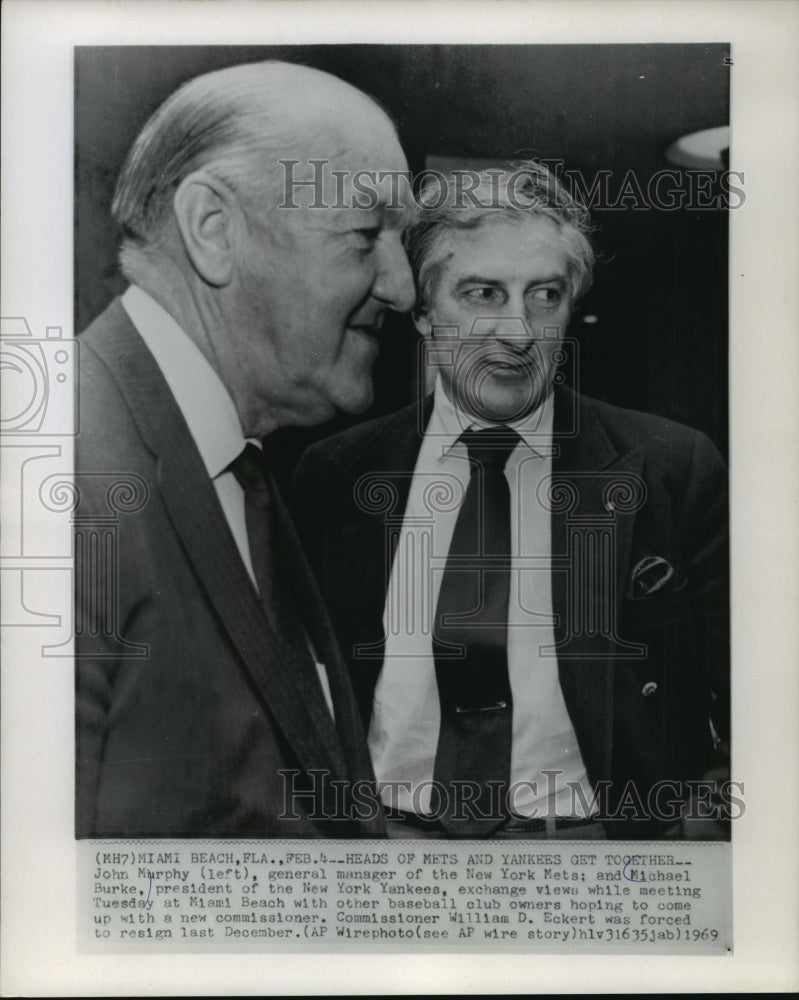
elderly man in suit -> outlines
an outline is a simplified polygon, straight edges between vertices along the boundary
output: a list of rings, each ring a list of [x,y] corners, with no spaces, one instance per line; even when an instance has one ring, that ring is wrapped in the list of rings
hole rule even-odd
[[[565,386],[566,329],[575,304],[590,282],[593,261],[587,214],[543,165],[532,161],[518,167],[431,178],[421,197],[421,216],[406,240],[417,286],[415,321],[437,374],[433,393],[400,413],[361,425],[309,448],[296,473],[296,513],[354,681],[392,836],[626,838],[727,835],[717,819],[728,715],[727,513],[723,464],[705,436],[677,423],[587,399]]]
[[[386,309],[408,310],[413,302],[413,284],[401,237],[406,218],[401,183],[408,167],[392,123],[372,99],[339,79],[306,67],[266,61],[212,72],[185,84],[155,112],[132,147],[116,188],[113,213],[124,234],[120,265],[131,286],[81,336],[80,428],[76,466],[77,835],[91,836],[372,836],[384,833],[381,812],[360,795],[358,808],[350,792],[374,779],[353,691],[321,599],[260,449],[262,438],[281,426],[318,424],[339,411],[358,413],[370,404],[377,332]]]

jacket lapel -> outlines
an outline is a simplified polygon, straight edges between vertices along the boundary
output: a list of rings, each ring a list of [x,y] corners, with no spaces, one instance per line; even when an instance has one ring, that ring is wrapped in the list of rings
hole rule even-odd
[[[590,401],[567,389],[557,389],[555,398],[554,453],[551,513],[553,567],[552,590],[560,684],[591,781],[609,776],[612,756],[614,659],[621,653],[634,651],[619,649],[618,622],[628,571],[632,534],[638,501],[643,452],[640,448],[620,455],[607,435]]]
[[[415,403],[382,422],[374,435],[359,447],[356,460],[343,465],[332,458],[328,509],[326,513],[326,548],[337,576],[326,581],[325,590],[344,648],[362,717],[366,723],[371,715],[373,692],[382,665],[384,652],[383,616],[388,585],[413,473],[425,426],[432,412],[432,396],[420,403]],[[346,569],[346,588],[342,587],[339,575]]]
[[[316,651],[325,667],[335,714],[335,726],[350,737],[343,744],[349,774],[366,778],[372,775],[371,762],[361,721],[346,669],[324,600],[296,533],[291,517],[278,496],[279,520],[281,529],[282,565],[288,568],[290,578],[287,582],[293,592],[305,626]],[[327,708],[324,703],[316,723],[328,742],[335,743],[334,726]]]
[[[619,615],[629,571],[629,559],[643,456],[642,448],[620,453],[608,436],[590,400],[562,387],[555,395],[554,452],[552,471],[552,597],[560,684],[590,778],[594,782],[609,775],[612,755],[614,659],[621,655],[637,655],[617,637]],[[332,492],[330,541],[343,538],[350,565],[358,568],[347,594],[348,605],[337,609],[336,618],[344,621],[343,635],[357,636],[367,622],[366,642],[354,659],[353,675],[364,719],[370,718],[373,694],[383,657],[383,612],[391,566],[423,433],[432,411],[431,396],[422,405],[414,404],[380,425],[375,435],[361,446],[357,460],[347,467],[335,462],[339,482]],[[352,503],[353,491],[361,502]]]
[[[166,508],[198,578],[276,722],[305,769],[328,767],[334,775],[346,775],[341,747],[310,657],[304,658],[285,651],[269,623],[240,558],[215,491],[181,413],[158,366],[122,308],[114,302],[118,315],[111,318],[116,327],[114,338],[96,349],[115,377],[145,443],[156,457],[158,482]]]

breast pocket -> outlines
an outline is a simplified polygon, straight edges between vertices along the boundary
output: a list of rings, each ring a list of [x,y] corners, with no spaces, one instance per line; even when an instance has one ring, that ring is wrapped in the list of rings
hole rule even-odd
[[[621,620],[630,632],[637,630],[669,624],[690,615],[688,580],[683,580],[678,586],[665,592],[638,599],[625,601],[622,610]]]
[[[683,777],[693,772],[697,759],[703,755],[707,738],[708,686],[705,665],[698,660],[691,610],[689,583],[685,581],[675,589],[647,598],[625,601],[620,622],[624,639],[644,646],[645,651],[641,659],[618,661],[616,673],[617,719],[625,734],[625,754],[653,780]]]

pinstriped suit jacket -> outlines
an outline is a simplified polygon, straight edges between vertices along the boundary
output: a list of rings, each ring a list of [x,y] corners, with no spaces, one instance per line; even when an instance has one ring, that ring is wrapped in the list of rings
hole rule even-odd
[[[284,584],[293,591],[314,643],[327,667],[335,713],[331,719],[312,661],[290,657],[282,648],[281,638],[266,615],[242,563],[215,492],[181,414],[158,367],[117,300],[80,337],[79,432],[76,444],[76,484],[81,496],[75,512],[76,564],[76,831],[78,837],[214,836],[297,837],[382,835],[383,819],[364,806],[350,822],[351,811],[339,810],[325,778],[350,783],[373,777],[351,684],[310,571],[290,532],[283,540],[294,576]],[[286,787],[320,793],[286,800]]]

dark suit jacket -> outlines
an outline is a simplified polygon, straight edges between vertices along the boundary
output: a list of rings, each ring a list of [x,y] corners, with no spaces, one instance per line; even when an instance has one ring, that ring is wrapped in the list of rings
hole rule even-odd
[[[329,787],[317,772],[315,786],[308,773],[317,770],[327,778],[348,781],[373,778],[352,688],[309,568],[290,535],[284,539],[295,576],[284,584],[292,589],[320,657],[326,662],[335,710],[335,725],[326,706],[313,661],[286,656],[247,574],[201,457],[157,365],[118,300],[80,338],[80,425],[75,452],[77,836],[365,836],[383,833],[383,818],[349,822],[326,820],[336,814]],[[280,768],[296,771],[288,787],[317,789],[317,797],[287,801]]]
[[[723,462],[707,438],[694,430],[657,417],[616,408],[556,388],[552,504],[552,584],[560,683],[590,780],[603,794],[610,836],[658,836],[674,822],[653,822],[651,816],[676,796],[668,786],[652,809],[658,781],[699,779],[717,762],[709,722],[710,715],[718,737],[728,737],[729,633],[727,503]],[[299,464],[295,482],[295,519],[317,574],[352,676],[364,720],[367,727],[383,651],[382,615],[392,559],[424,428],[432,408],[430,398],[425,403],[359,426],[309,448]],[[630,586],[633,568],[650,555],[665,559],[675,571],[667,588],[641,599]],[[611,539],[609,558],[577,560],[589,537]],[[577,580],[582,596],[578,605],[569,586]],[[609,585],[597,586],[600,573]]]

